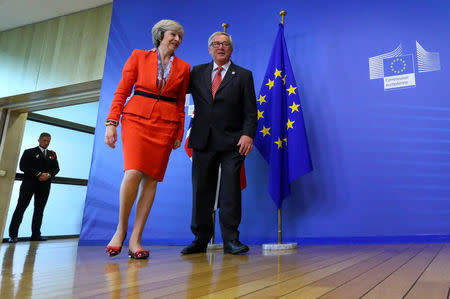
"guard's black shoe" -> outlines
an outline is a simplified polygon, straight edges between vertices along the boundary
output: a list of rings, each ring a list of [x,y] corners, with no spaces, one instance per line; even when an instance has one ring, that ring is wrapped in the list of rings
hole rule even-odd
[[[7,242],[10,243],[14,243],[18,242],[18,238],[16,237],[12,238],[9,238]]]
[[[245,253],[249,251],[249,247],[247,245],[243,244],[238,240],[233,240],[226,243],[224,243],[224,253],[229,253],[234,254]]]
[[[197,242],[194,241],[188,246],[182,249],[181,254],[185,255],[188,254],[201,253],[206,252],[207,248],[207,244],[204,244]]]

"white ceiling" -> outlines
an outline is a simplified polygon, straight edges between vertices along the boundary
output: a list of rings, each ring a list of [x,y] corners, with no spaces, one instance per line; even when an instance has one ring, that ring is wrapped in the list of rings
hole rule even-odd
[[[65,15],[99,6],[113,2],[113,0],[0,0],[0,32],[25,25],[34,23]]]

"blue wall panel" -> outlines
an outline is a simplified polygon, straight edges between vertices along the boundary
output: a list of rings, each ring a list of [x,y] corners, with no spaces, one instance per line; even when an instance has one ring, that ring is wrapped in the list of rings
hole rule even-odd
[[[375,2],[347,1],[283,1],[282,5],[271,1],[228,1],[225,8],[218,2],[216,7],[208,1],[114,1],[114,6],[103,81],[95,141],[80,244],[102,244],[112,236],[117,222],[118,208],[118,192],[122,175],[121,141],[114,151],[103,144],[104,123],[116,87],[120,79],[122,66],[134,48],[149,49],[153,48],[149,31],[152,25],[162,18],[176,19],[185,27],[185,37],[176,55],[193,65],[208,62],[207,39],[212,32],[220,30],[222,22],[227,22],[235,44],[232,61],[253,71],[257,90],[261,86],[276,33],[280,9],[287,10],[285,34],[302,104],[314,171],[295,181],[291,187],[293,194],[283,202],[283,231],[285,240],[296,240],[305,243],[441,241],[450,239],[450,72],[450,41],[448,37],[450,6],[449,1],[411,1],[399,3],[384,0]],[[164,182],[158,185],[157,195],[144,234],[144,242],[150,244],[187,244],[192,238],[189,227],[191,208],[190,161],[180,148],[172,153]],[[277,240],[277,211],[267,192],[268,167],[256,148],[246,161],[248,187],[243,191],[243,217],[240,229],[242,240],[252,244]],[[394,51],[401,43],[402,55],[413,54],[415,87],[384,91],[383,78],[370,80],[368,58]],[[439,53],[440,71],[418,72],[416,41],[427,51]]]

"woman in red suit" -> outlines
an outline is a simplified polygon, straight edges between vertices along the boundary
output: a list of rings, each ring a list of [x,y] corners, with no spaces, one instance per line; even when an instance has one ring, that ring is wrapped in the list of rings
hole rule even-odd
[[[190,65],[173,55],[180,44],[184,35],[183,27],[177,22],[170,20],[161,20],[152,27],[152,36],[156,49],[148,51],[134,50],[124,67],[122,78],[115,93],[106,122],[105,143],[114,149],[117,138],[116,127],[122,114],[121,121],[124,163],[124,175],[120,190],[120,201],[119,222],[115,233],[107,247],[107,255],[112,256],[119,254],[126,236],[129,215],[136,198],[140,186],[139,198],[137,203],[135,221],[129,243],[129,257],[147,259],[150,253],[142,248],[141,239],[145,223],[153,203],[157,184],[163,180],[171,150],[180,147],[184,128],[184,111],[185,97],[189,82]],[[130,95],[134,86],[134,94],[125,106],[126,100]]]

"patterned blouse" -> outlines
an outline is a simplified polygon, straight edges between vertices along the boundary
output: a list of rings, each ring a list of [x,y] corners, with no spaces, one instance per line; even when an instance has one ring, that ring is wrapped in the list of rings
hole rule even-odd
[[[169,77],[172,65],[174,59],[174,55],[171,56],[167,65],[164,69],[162,62],[159,51],[157,51],[158,55],[158,67],[157,82],[157,86],[161,92],[162,90],[166,84]]]

